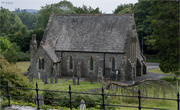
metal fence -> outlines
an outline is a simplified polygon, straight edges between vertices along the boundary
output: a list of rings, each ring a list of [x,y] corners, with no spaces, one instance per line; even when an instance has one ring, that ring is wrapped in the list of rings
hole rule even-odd
[[[61,91],[47,90],[43,90],[38,88],[38,84],[36,81],[36,89],[25,88],[19,87],[13,87],[9,86],[8,82],[7,80],[7,85],[0,85],[1,89],[3,87],[5,87],[7,91],[7,94],[5,95],[0,95],[1,96],[7,97],[8,101],[8,106],[11,106],[11,97],[26,99],[32,99],[37,101],[37,109],[40,110],[40,108],[39,101],[42,100],[50,101],[65,102],[70,104],[70,109],[72,110],[72,104],[75,103],[79,103],[80,105],[80,102],[73,102],[72,99],[72,95],[73,93],[78,94],[84,94],[97,95],[101,95],[102,97],[102,103],[83,103],[86,104],[91,104],[98,105],[102,105],[103,109],[104,110],[106,109],[106,106],[110,106],[123,107],[134,108],[138,108],[139,110],[144,109],[153,109],[164,110],[166,109],[160,108],[145,107],[141,106],[141,101],[143,98],[146,99],[152,99],[156,100],[158,99],[162,100],[177,101],[177,110],[180,110],[179,107],[179,100],[180,102],[179,95],[179,91],[177,94],[177,99],[160,98],[151,97],[147,97],[141,96],[141,92],[139,89],[138,94],[138,96],[122,95],[110,94],[106,94],[104,93],[104,89],[102,86],[102,92],[101,94],[95,93],[76,92],[72,92],[71,90],[71,86],[69,84],[69,91]],[[123,105],[107,104],[105,102],[105,96],[111,96],[128,97],[133,97],[138,99],[138,106],[129,106]],[[46,91],[55,92],[68,93],[70,98],[69,101],[50,100],[46,99],[39,99],[39,94],[38,92],[41,91]],[[14,96],[10,95],[9,88],[13,88],[27,90],[35,90],[37,95],[37,97],[35,98],[31,98],[18,96]],[[167,108],[166,110],[168,110]]]

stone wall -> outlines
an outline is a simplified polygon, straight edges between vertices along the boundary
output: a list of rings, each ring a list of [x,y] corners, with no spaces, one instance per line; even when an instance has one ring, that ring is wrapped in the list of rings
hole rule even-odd
[[[48,75],[48,78],[52,72],[52,64],[50,59],[42,48],[43,47],[39,47],[36,53],[33,57],[33,61],[31,65],[31,71],[30,69],[31,73],[29,74],[34,74],[35,77],[38,77],[38,73],[39,71],[41,75],[41,79],[42,77],[45,73]],[[44,60],[44,64],[45,62],[44,66],[44,70],[39,70],[38,65],[38,61],[39,57],[42,57]]]
[[[61,67],[62,65],[62,76],[69,76],[76,75],[77,71],[77,67],[78,61],[82,60],[82,75],[80,76],[85,77],[90,77],[91,73],[93,76],[93,77],[97,78],[98,70],[98,68],[99,62],[103,60],[104,62],[104,54],[102,53],[94,53],[72,52],[56,52],[57,56],[62,58]],[[123,57],[123,54],[105,54],[105,68],[110,68],[110,58],[113,57],[114,57],[115,61],[115,70],[120,70],[121,65],[121,61]],[[72,56],[74,64],[73,62],[73,69],[72,71],[68,71],[68,57],[71,56]],[[93,70],[92,72],[89,68],[89,60],[91,56],[93,59]]]

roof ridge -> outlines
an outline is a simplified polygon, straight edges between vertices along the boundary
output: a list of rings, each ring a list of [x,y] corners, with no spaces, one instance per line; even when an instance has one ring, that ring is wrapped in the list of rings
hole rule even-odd
[[[126,15],[133,15],[131,14],[55,14],[52,16],[113,16]]]

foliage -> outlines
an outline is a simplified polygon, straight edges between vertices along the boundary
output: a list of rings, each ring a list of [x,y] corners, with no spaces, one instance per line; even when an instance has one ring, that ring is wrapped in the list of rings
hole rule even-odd
[[[0,53],[5,52],[12,46],[12,44],[8,39],[1,36],[0,37],[0,45],[1,43],[0,48]]]
[[[1,31],[0,35],[5,36],[3,35],[12,34],[16,32],[20,31],[24,34],[26,32],[27,28],[25,25],[24,26],[21,20],[17,15],[13,13],[8,10],[1,7],[0,12],[1,13],[0,16],[1,20],[0,23]]]
[[[117,8],[112,12],[115,14],[117,14],[123,10],[126,9],[127,10],[130,6],[131,8],[131,4],[121,4],[117,6]]]
[[[131,13],[132,12],[131,7],[128,7],[118,12],[118,14],[122,14]]]
[[[39,15],[37,19],[36,28],[41,28],[45,29],[51,13],[54,12],[54,14],[72,14],[74,13],[73,8],[73,7],[72,3],[65,0],[63,1],[62,1],[58,3],[54,4],[53,8],[51,5],[47,5],[42,7],[41,8],[39,12],[40,15]]]
[[[155,1],[157,2],[152,2],[151,11],[150,10],[151,26],[154,30],[153,33],[148,37],[149,45],[150,43],[152,47],[153,45],[153,49],[157,50],[161,61],[160,64],[160,68],[163,72],[167,73],[168,72],[179,73],[178,71],[180,67],[179,50],[179,44],[180,40],[179,35],[179,8],[180,8],[178,3],[174,1]]]
[[[151,19],[150,21],[149,17],[150,19],[149,14],[151,6],[151,2],[149,1],[147,1],[139,0],[139,2],[135,4],[133,9],[134,13],[134,15],[136,23],[137,30],[140,42],[143,38],[145,38],[153,33],[151,32],[153,31],[151,25],[150,27],[151,23]],[[156,52],[149,47],[148,49],[146,45],[149,45],[146,43],[141,44],[143,43],[141,41],[140,43],[141,47],[143,45],[144,49],[143,47],[143,53],[150,54],[156,54]],[[145,42],[148,39],[144,39]]]
[[[67,93],[52,92],[48,91],[44,91],[43,93],[43,97],[46,99],[51,100],[66,101],[65,102],[61,102],[49,101],[45,101],[45,104],[53,106],[56,106],[69,107],[69,94]],[[72,102],[79,102],[83,99],[85,102],[86,103],[102,103],[102,96],[100,95],[96,96],[92,95],[80,94],[72,94]],[[86,104],[87,109],[88,108],[93,107],[102,108],[102,106],[98,106],[90,104]],[[77,108],[79,107],[79,103],[74,103],[72,104],[73,108]],[[105,97],[105,100],[107,100],[107,97]]]
[[[76,14],[101,14],[102,13],[99,9],[99,8],[94,9],[90,7],[88,9],[88,7],[84,5],[81,7],[74,7],[74,10]]]
[[[25,52],[19,52],[15,53],[17,54],[17,61],[30,61],[30,52],[28,50],[27,52],[23,53]]]
[[[23,12],[18,12],[17,14],[22,21],[23,24],[27,26],[29,30],[31,30],[35,28],[36,21],[37,17],[37,15],[33,15],[29,13],[25,10],[21,11]]]
[[[7,85],[7,81],[9,82],[9,86],[18,87],[30,88],[34,88],[33,83],[28,82],[28,81],[27,77],[26,77],[19,73],[20,69],[15,66],[16,65],[9,64],[9,63],[1,54],[0,56],[0,73],[1,79],[0,81],[1,85]],[[25,90],[21,89],[9,88],[9,89],[11,96],[19,96],[33,98],[34,96],[34,91]],[[3,94],[7,94],[6,92],[6,88],[2,88],[1,91],[2,96]],[[19,99],[17,98],[11,97],[14,99]],[[26,99],[26,101],[30,101],[28,100]]]

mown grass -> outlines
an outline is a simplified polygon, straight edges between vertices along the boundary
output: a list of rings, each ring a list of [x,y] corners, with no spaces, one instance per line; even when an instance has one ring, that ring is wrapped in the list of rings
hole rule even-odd
[[[157,69],[149,70],[149,72],[162,74],[173,75],[175,75],[173,73],[169,72],[170,73],[165,73],[160,70],[160,68]]]
[[[91,82],[84,81],[80,81],[80,85],[73,85],[73,81],[70,79],[64,79],[60,78],[58,79],[58,83],[48,84],[44,84],[44,82],[41,82],[43,81],[36,78],[35,77],[33,82],[35,82],[33,83],[38,82],[38,85],[39,89],[52,90],[65,91],[69,91],[69,85],[71,85],[71,91],[80,91],[78,92],[82,91],[85,92],[83,91],[88,91],[92,89],[100,88],[102,87],[101,83],[93,82],[93,84],[91,84]],[[50,79],[49,77],[48,82],[50,83]]]
[[[30,61],[26,61],[24,62],[17,62],[15,65],[21,69],[20,73],[24,73],[27,72],[27,68],[28,69],[30,65]]]

